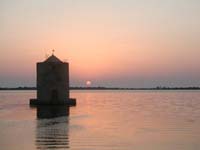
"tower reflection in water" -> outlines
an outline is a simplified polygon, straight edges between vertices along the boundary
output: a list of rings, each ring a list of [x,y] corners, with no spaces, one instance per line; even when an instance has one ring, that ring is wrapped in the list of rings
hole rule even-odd
[[[69,107],[63,106],[37,106],[37,126],[36,141],[35,141],[37,149],[45,150],[48,149],[65,149],[69,148],[69,139],[68,130],[69,118],[68,120],[69,112]]]

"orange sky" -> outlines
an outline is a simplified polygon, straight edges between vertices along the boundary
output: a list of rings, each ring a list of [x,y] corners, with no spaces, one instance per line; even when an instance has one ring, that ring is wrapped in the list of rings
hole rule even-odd
[[[51,54],[51,49],[56,49],[55,54],[63,60],[67,59],[70,63],[70,73],[71,85],[76,86],[84,86],[87,80],[91,80],[94,86],[111,86],[134,87],[171,86],[200,86],[199,55],[200,57],[200,27],[199,29],[200,21],[200,3],[194,0],[186,1],[178,0],[175,2],[171,0],[167,1],[162,0],[158,1],[149,1],[141,0],[140,2],[128,0],[121,1],[107,0],[98,1],[86,0],[68,1],[62,0],[58,1],[48,0],[41,1],[39,0],[21,1],[13,0],[2,0],[0,3],[0,53],[0,68],[1,72],[0,77],[0,86],[16,86],[23,85],[28,86],[35,85],[35,63],[44,60],[45,54]]]

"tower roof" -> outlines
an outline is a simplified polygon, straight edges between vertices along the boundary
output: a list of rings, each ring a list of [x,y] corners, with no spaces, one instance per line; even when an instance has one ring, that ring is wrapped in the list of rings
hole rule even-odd
[[[61,60],[54,55],[53,54],[44,61],[46,62],[63,62]]]

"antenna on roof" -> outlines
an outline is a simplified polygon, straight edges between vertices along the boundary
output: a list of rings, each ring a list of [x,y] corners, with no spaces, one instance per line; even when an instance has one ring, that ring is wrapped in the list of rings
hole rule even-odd
[[[53,48],[52,53],[53,56],[55,52],[55,51]]]

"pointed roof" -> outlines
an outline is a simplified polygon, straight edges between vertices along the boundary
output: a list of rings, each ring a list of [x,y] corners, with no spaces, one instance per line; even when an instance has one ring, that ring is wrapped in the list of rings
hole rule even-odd
[[[61,62],[59,63],[63,62],[53,54],[44,61],[46,62]]]

